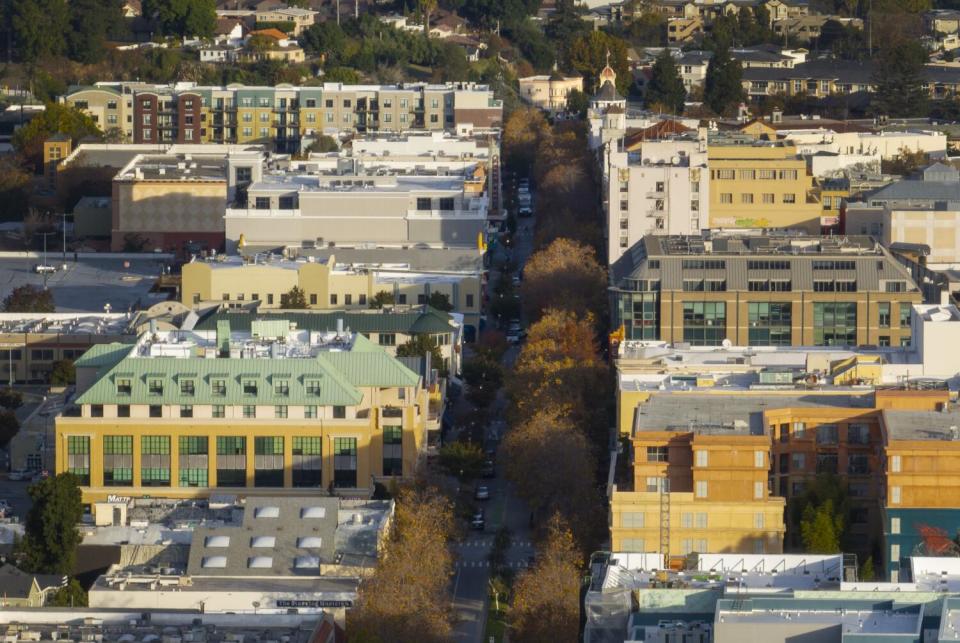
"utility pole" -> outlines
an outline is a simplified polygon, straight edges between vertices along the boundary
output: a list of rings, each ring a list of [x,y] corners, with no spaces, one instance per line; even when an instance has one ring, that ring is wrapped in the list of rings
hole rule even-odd
[[[340,0],[336,0],[336,20],[338,27],[340,24]]]

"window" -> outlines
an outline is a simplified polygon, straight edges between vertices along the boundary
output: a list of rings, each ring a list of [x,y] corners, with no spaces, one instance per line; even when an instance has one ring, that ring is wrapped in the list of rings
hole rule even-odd
[[[148,391],[150,395],[154,396],[163,395],[163,381],[160,379],[148,379]]]
[[[397,297],[397,303],[401,305],[403,305],[407,304],[407,295],[405,294],[398,294]]]
[[[246,485],[246,438],[239,436],[217,436],[216,440],[217,448],[217,487],[242,487]]]
[[[141,486],[170,486],[170,436],[148,436],[141,436]]]
[[[352,294],[345,294],[344,299],[344,304],[350,306],[348,305],[352,305]]]
[[[891,324],[891,304],[888,302],[882,302],[878,304],[878,325],[882,328],[889,328]]]
[[[159,418],[163,417],[162,410],[163,407],[160,405],[149,405],[149,417],[154,418]]]
[[[81,485],[88,486],[90,483],[90,438],[86,436],[68,436],[67,441],[67,471],[79,477]]]
[[[762,193],[762,204],[775,204],[775,195],[772,193]]]
[[[321,385],[319,380],[307,380],[305,389],[308,396],[312,396],[316,397],[321,395]]]
[[[130,379],[119,379],[116,381],[117,395],[120,396],[127,396],[131,395],[132,388]]]
[[[820,453],[817,454],[816,467],[816,472],[819,474],[838,474],[838,458],[837,454]]]
[[[51,349],[31,349],[31,359],[38,361],[50,361],[54,359],[54,351]]]
[[[348,438],[338,437],[334,439],[334,487],[340,487],[355,488],[357,485],[357,438]]]
[[[866,475],[870,474],[869,457],[865,454],[852,454],[848,456],[848,473],[854,475]]]
[[[901,504],[901,487],[897,486],[892,486],[890,490],[891,492],[890,497],[891,495],[891,504]]]
[[[893,535],[897,535],[901,533],[901,518],[897,517],[892,517],[890,523],[890,533]]]
[[[898,455],[892,455],[890,461],[890,472],[897,473],[901,472],[902,462],[902,456]]]
[[[190,397],[194,396],[195,392],[195,386],[193,380],[182,380],[180,383],[180,389],[181,395]]]
[[[869,425],[863,424],[850,424],[847,428],[847,441],[849,444],[860,445],[865,445],[869,444]]]
[[[152,130],[149,128],[143,128],[142,131],[143,139],[146,140],[150,140],[152,137]]]
[[[256,405],[243,405],[242,410],[242,417],[246,419],[256,419]]]
[[[694,345],[718,345],[726,336],[725,302],[683,302],[684,341]]]
[[[754,453],[754,464],[755,468],[766,468],[765,455],[764,451],[756,450]]]
[[[793,422],[792,439],[804,439],[806,436],[806,427],[804,422]]]
[[[214,379],[211,383],[211,392],[213,397],[224,397],[226,394],[226,384],[225,380],[221,379]]]
[[[708,467],[708,451],[704,449],[695,451],[695,466],[700,467]]]
[[[752,346],[787,346],[791,345],[792,332],[791,328],[792,318],[792,306],[790,302],[749,302],[748,307],[748,319],[749,323],[748,336],[748,343]]]
[[[794,472],[803,472],[806,468],[805,457],[805,453],[792,453],[791,456],[791,465]]]
[[[193,418],[193,405],[180,405],[180,418]]]
[[[741,180],[755,180],[756,176],[755,170],[748,169],[746,170],[740,170],[740,176]]]
[[[754,513],[754,529],[764,529],[764,514],[760,512]]]
[[[130,405],[124,404],[117,406],[117,417],[124,418],[130,418]]]
[[[791,193],[786,193],[782,195],[782,203],[787,204],[792,204],[796,203],[796,198],[795,194]]]
[[[304,407],[304,419],[317,419],[318,413],[317,406],[313,405],[308,405]]]
[[[275,405],[275,418],[280,419],[287,419],[288,415],[288,407],[285,405]]]
[[[430,211],[432,208],[431,198],[421,198],[416,198],[416,205],[418,211]]]
[[[748,270],[790,270],[791,266],[789,260],[748,260],[747,265]]]
[[[885,284],[885,292],[891,293],[906,292],[906,283],[902,281],[887,281]]]
[[[105,486],[133,486],[133,436],[103,436],[103,477]]]
[[[695,496],[698,498],[706,498],[708,494],[708,489],[706,481],[697,481],[695,485]]]
[[[366,306],[367,302],[367,295],[365,294],[359,294],[358,297],[358,305],[362,306]],[[467,297],[472,301],[472,295],[468,295]]]
[[[899,302],[899,324],[901,328],[909,328],[911,319],[912,303],[908,302]]]
[[[826,445],[837,444],[838,440],[838,429],[836,424],[822,424],[817,427],[816,434],[816,443],[822,445]]]
[[[741,204],[754,204],[754,195],[751,193],[741,193]]]
[[[403,474],[402,449],[402,428],[399,426],[387,426],[383,428],[383,476],[398,476]]]
[[[204,436],[179,436],[179,487],[208,487],[208,438]]]
[[[757,480],[754,484],[754,499],[763,499],[765,492],[765,483]]]
[[[856,302],[814,302],[814,345],[853,345],[857,344],[856,329],[857,321]]]
[[[627,511],[621,513],[621,527],[626,528],[644,528],[644,520],[645,514],[642,512],[625,512]]]
[[[668,462],[668,447],[662,446],[657,446],[655,447],[647,447],[646,452],[647,462]]]
[[[659,477],[654,476],[646,477],[646,492],[659,492],[663,487],[663,479]]]
[[[309,302],[311,306],[313,306],[317,305],[318,301],[317,294],[313,293],[309,295]]]
[[[439,209],[442,211],[451,211],[455,210],[455,199],[449,197],[439,198]]]
[[[283,456],[284,448],[283,437],[255,437],[254,476],[254,487],[283,487]]]
[[[346,415],[346,406],[334,406],[332,411],[334,419],[345,419]]]
[[[315,436],[304,437],[295,435],[292,446],[292,483],[294,487],[319,487],[321,483],[322,461],[322,438]]]
[[[384,346],[396,346],[396,335],[393,333],[378,333],[378,339],[379,345]]]
[[[717,169],[715,175],[717,179],[722,180],[735,180],[735,170],[731,169]]]
[[[687,270],[724,270],[726,267],[725,260],[721,260],[709,259],[705,260],[701,259],[684,259],[681,264],[682,269]]]
[[[891,562],[895,562],[900,563],[900,544],[892,544],[890,548],[890,553],[891,551],[890,558]]]
[[[719,198],[719,202],[722,204],[732,204],[733,200],[733,196],[732,193],[720,193]]]
[[[243,396],[256,396],[258,391],[258,386],[256,380],[243,380],[242,385]]]
[[[103,418],[103,404],[94,404],[90,406],[91,410],[91,417],[98,418]]]
[[[286,380],[280,380],[275,382],[274,387],[274,392],[276,396],[281,397],[289,397],[289,382]]]

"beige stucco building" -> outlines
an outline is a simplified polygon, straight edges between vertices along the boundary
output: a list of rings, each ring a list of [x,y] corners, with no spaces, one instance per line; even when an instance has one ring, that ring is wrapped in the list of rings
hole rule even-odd
[[[537,75],[519,79],[520,95],[523,100],[536,107],[552,112],[566,110],[569,93],[574,90],[583,92],[583,77],[565,77],[558,75]]]

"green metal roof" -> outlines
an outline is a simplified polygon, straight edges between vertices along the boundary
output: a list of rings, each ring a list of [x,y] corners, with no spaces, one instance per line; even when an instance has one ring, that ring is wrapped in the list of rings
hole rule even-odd
[[[89,349],[80,357],[75,360],[75,367],[89,367],[100,368],[105,366],[111,367],[124,358],[131,350],[134,345],[115,342],[116,343],[98,344],[94,345]]]
[[[358,404],[364,397],[358,387],[393,387],[417,385],[420,377],[378,346],[358,334],[350,351],[323,351],[315,358],[268,359],[140,357],[128,357],[131,345],[110,344],[112,351],[96,347],[78,361],[78,365],[101,367],[97,381],[76,400],[80,404],[238,405],[295,405],[348,406]],[[129,381],[130,394],[118,394],[119,380]],[[225,394],[214,396],[214,381],[223,383]],[[255,393],[245,392],[245,381],[255,384]],[[150,384],[155,381],[160,382],[160,390],[152,393]],[[193,394],[188,393],[187,381],[192,382]],[[319,393],[307,392],[318,387]]]
[[[317,331],[336,330],[338,318],[343,320],[344,327],[359,333],[404,333],[411,334],[452,332],[453,328],[450,324],[451,316],[444,312],[428,307],[410,312],[296,312],[268,313],[226,312],[214,313],[203,318],[197,323],[195,330],[215,330],[219,320],[229,320],[232,331],[250,332],[254,320],[285,320],[295,323],[298,329]]]

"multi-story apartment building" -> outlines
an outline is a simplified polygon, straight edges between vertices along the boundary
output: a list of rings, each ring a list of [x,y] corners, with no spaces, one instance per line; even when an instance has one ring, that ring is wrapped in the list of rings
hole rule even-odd
[[[324,133],[336,135],[340,132],[401,132],[414,130],[465,131],[498,129],[502,122],[502,102],[495,99],[490,87],[468,83],[381,85],[348,85],[329,83],[314,87],[283,85],[272,87],[249,87],[241,85],[218,87],[181,83],[166,85],[103,82],[89,87],[74,87],[58,100],[89,113],[104,130],[118,129],[128,141],[140,143],[188,143],[192,142],[261,143],[283,152],[299,152],[302,138]]]
[[[301,36],[302,32],[314,24],[320,12],[304,8],[281,5],[256,10],[254,15],[257,23],[283,23],[293,25],[290,34],[295,37]]]
[[[607,194],[606,199],[608,246],[608,263],[612,264],[647,234],[682,235],[699,234],[706,223],[710,184],[705,140],[691,132],[685,135],[669,136],[659,140],[642,140],[636,152],[607,150]]]
[[[672,237],[646,236],[626,253],[611,268],[611,309],[615,329],[622,326],[626,339],[646,339],[716,346],[727,340],[739,346],[792,345],[796,346],[855,345],[901,346],[910,342],[911,307],[923,298],[907,269],[876,241],[868,237],[819,237],[716,234],[698,237]]]
[[[432,292],[446,295],[455,312],[462,314],[466,333],[472,337],[479,327],[482,283],[481,254],[475,251],[468,252],[472,257],[446,251],[417,251],[401,264],[404,249],[375,249],[354,250],[337,248],[337,253],[291,261],[279,257],[253,256],[248,259],[218,256],[209,261],[198,259],[183,266],[181,293],[183,305],[193,307],[214,302],[225,302],[227,306],[242,307],[255,304],[260,311],[283,308],[282,297],[294,287],[302,289],[309,309],[354,311],[367,309],[377,293],[388,292],[398,306],[426,305]],[[434,254],[448,265],[431,269],[414,263],[424,253]]]
[[[710,171],[709,228],[797,228],[812,234],[820,233],[820,205],[813,177],[808,173],[806,160],[798,154],[795,147],[780,143],[758,142],[750,144],[739,137],[717,136],[709,139],[708,160]]]
[[[611,501],[611,538],[613,551],[658,552],[666,558],[711,552],[782,553],[784,528],[784,499],[768,493],[770,438],[760,421],[755,401],[744,403],[739,397],[725,398],[720,405],[715,397],[663,393],[652,396],[635,415],[629,408],[633,423],[631,435],[633,489],[614,490]]]
[[[323,332],[294,329],[288,320],[253,321],[249,333],[231,332],[229,320],[220,320],[215,331],[160,331],[144,333],[134,345],[97,345],[76,362],[78,389],[75,414],[68,411],[56,419],[57,472],[72,472],[80,478],[84,503],[101,501],[111,496],[188,498],[205,497],[217,489],[273,494],[314,493],[318,487],[369,491],[375,481],[413,474],[425,446],[428,399],[422,378],[361,335],[341,329]]]

